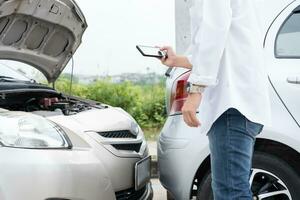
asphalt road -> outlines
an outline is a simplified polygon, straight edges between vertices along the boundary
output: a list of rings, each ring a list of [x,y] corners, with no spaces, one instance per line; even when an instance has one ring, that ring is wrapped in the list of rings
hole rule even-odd
[[[158,179],[153,179],[151,180],[154,194],[154,196],[153,200],[165,200],[167,199],[166,195],[166,191],[161,185]]]
[[[151,180],[154,194],[154,196],[153,200],[167,200],[166,190],[163,188],[158,179],[153,179]],[[148,141],[148,145],[150,154],[152,157],[152,159],[156,160],[157,158],[157,146],[156,141]]]
[[[158,179],[153,179],[151,180],[154,194],[154,196],[153,200],[167,200],[166,190],[162,187]],[[196,200],[196,197],[195,197],[193,198],[192,199],[192,200]]]

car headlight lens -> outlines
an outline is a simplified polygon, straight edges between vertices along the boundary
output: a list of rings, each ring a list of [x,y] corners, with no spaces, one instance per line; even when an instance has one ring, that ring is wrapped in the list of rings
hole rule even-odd
[[[59,148],[68,148],[69,144],[65,134],[63,130],[59,126],[52,122],[42,117],[35,115],[25,113],[11,112],[0,113],[0,142],[3,146],[19,148],[34,148],[38,149]]]
[[[136,136],[138,136],[140,128],[138,124],[136,122],[132,122],[131,125],[131,133],[135,135]]]

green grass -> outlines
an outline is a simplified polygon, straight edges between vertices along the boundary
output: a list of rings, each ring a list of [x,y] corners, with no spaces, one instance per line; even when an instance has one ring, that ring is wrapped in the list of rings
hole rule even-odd
[[[159,135],[162,128],[163,127],[160,127],[156,128],[147,128],[143,129],[145,137],[147,141],[155,141],[157,140]]]

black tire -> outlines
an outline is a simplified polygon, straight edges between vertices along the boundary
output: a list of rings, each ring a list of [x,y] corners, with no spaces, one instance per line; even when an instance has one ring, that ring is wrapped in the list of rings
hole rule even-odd
[[[300,178],[296,171],[290,166],[286,162],[279,158],[269,154],[260,152],[255,152],[253,158],[253,168],[265,171],[279,178],[285,185],[291,196],[292,200],[300,200]],[[202,180],[198,187],[197,196],[197,200],[213,200],[213,196],[211,186],[211,174],[209,171]],[[258,190],[263,187],[260,183],[259,179],[253,182],[252,188],[253,194],[256,195]],[[279,200],[290,199],[285,197],[276,197],[266,199]],[[256,187],[261,186],[260,188]]]
[[[291,195],[292,200],[300,200],[300,190],[299,192],[300,184],[300,178],[298,173],[287,163],[281,159],[272,155],[265,153],[260,152],[256,152],[254,155],[253,160],[253,167],[258,169],[262,169],[273,174],[281,180],[286,186]],[[255,193],[254,188],[253,184],[252,186],[252,190],[254,194]]]
[[[176,200],[174,198],[168,190],[167,193],[167,200]]]
[[[198,187],[197,194],[197,200],[213,200],[213,194],[211,186],[211,180],[212,182],[211,175],[211,171],[209,171],[204,177],[200,183]]]

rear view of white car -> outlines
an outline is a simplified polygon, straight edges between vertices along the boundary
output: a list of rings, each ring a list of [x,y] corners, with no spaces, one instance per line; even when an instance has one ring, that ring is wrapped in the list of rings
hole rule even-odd
[[[257,7],[261,12],[261,22],[264,32],[264,40],[263,44],[269,78],[269,93],[272,105],[272,117],[273,123],[272,127],[265,127],[256,142],[252,170],[250,180],[254,199],[269,200],[296,200],[300,199],[300,105],[300,16],[300,1],[287,0],[283,1],[268,0],[264,2],[257,0]],[[167,104],[169,116],[160,136],[158,146],[158,158],[161,184],[168,190],[168,199],[190,199],[195,197],[199,200],[209,200],[213,199],[211,187],[210,155],[207,136],[199,134],[198,128],[190,128],[183,121],[181,109],[187,96],[186,89],[187,82],[190,72],[180,68],[167,71]],[[188,25],[189,23],[186,1],[176,0],[177,12],[177,36],[177,47],[178,53],[183,53],[189,43]]]

